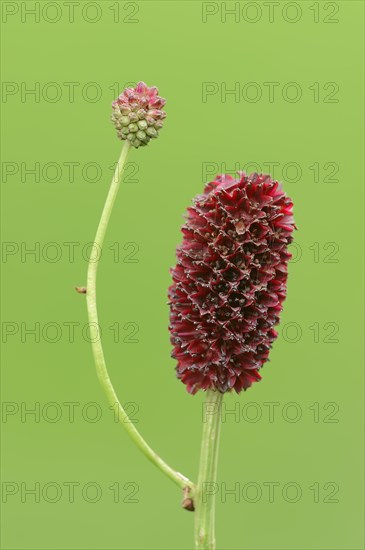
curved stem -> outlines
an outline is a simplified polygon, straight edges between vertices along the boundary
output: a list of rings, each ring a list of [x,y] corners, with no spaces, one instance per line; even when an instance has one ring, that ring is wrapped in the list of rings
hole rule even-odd
[[[142,437],[134,425],[130,420],[125,410],[119,401],[109,376],[106,365],[101,341],[99,331],[98,317],[96,301],[96,285],[97,271],[102,248],[106,231],[116,197],[119,188],[121,177],[131,145],[126,141],[117,164],[110,188],[101,217],[93,245],[88,267],[86,296],[87,300],[87,307],[90,326],[90,337],[98,378],[109,402],[116,412],[118,416],[119,421],[123,426],[139,449],[144,453],[146,457],[181,488],[189,487],[193,491],[195,486],[191,481],[184,476],[167,465],[151,448]]]
[[[221,407],[223,396],[220,392],[213,390],[208,390],[203,408],[203,430],[198,481],[195,496],[195,544],[197,549],[211,550],[215,550],[215,494],[217,491],[217,484],[216,484],[220,429],[221,421]]]

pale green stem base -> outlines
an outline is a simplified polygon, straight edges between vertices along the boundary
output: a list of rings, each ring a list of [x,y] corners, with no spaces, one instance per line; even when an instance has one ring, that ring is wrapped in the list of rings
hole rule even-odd
[[[194,501],[195,505],[195,545],[196,549],[215,550],[216,546],[215,539],[215,494],[217,491],[217,484],[216,484],[220,429],[221,421],[221,407],[223,396],[219,391],[209,390],[206,393],[206,400],[203,406],[203,429],[200,460],[199,475]]]
[[[86,292],[88,315],[90,324],[90,338],[98,377],[102,387],[106,394],[110,404],[114,409],[118,416],[119,421],[128,433],[137,446],[145,455],[154,464],[181,488],[190,487],[192,497],[195,485],[184,476],[167,465],[151,448],[142,437],[134,425],[130,420],[125,410],[119,401],[109,376],[106,365],[99,332],[98,315],[96,301],[96,282],[98,265],[106,231],[114,203],[116,198],[120,183],[122,174],[131,145],[126,141],[117,164],[111,185],[101,217],[93,246],[88,268],[87,279],[87,292]]]

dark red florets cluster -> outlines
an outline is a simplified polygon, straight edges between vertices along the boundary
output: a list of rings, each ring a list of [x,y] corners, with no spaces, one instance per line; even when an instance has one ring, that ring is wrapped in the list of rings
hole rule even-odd
[[[177,361],[177,375],[192,393],[210,388],[225,392],[233,389],[238,393],[262,378],[258,371],[268,359],[270,348],[277,335],[273,328],[279,321],[279,314],[286,295],[287,265],[291,255],[288,251],[288,245],[292,240],[292,232],[295,227],[292,212],[293,203],[282,190],[281,185],[266,175],[253,174],[249,176],[243,173],[238,180],[228,176],[220,176],[205,186],[204,194],[197,196],[187,211],[186,224],[182,227],[183,237],[182,245],[177,248],[177,265],[172,270],[173,283],[169,290],[171,343],[175,346],[172,355]]]

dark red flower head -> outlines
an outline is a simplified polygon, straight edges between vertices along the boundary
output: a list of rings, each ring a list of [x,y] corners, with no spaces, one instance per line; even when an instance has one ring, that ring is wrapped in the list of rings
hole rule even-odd
[[[238,393],[260,379],[259,370],[268,359],[269,351],[277,335],[273,328],[279,321],[279,315],[286,295],[287,265],[291,255],[288,251],[288,245],[292,240],[292,232],[295,227],[292,212],[293,202],[286,195],[277,181],[273,181],[269,175],[240,173],[240,179],[222,175],[205,186],[204,194],[196,196],[191,207],[187,209],[186,223],[182,228],[183,238],[182,245],[177,248],[177,266],[171,270],[173,283],[169,290],[171,343],[174,347],[172,356],[177,359],[177,375],[192,393],[210,388],[225,392],[233,389]]]

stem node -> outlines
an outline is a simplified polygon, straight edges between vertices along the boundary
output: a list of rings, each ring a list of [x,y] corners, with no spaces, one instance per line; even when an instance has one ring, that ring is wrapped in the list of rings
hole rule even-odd
[[[183,495],[182,508],[188,511],[190,511],[194,512],[195,510],[194,501],[191,494],[191,488],[187,486],[188,487],[184,487],[183,491]]]

